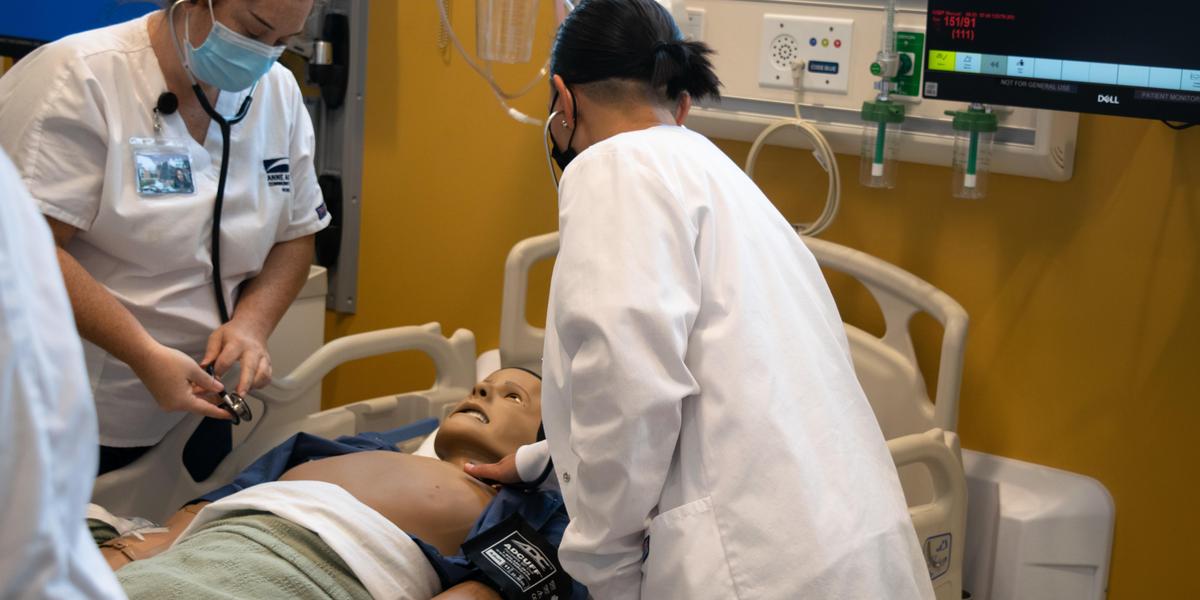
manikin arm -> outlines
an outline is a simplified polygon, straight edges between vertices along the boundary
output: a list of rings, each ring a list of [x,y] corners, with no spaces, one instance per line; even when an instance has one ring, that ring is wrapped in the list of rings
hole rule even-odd
[[[171,546],[195,518],[197,513],[209,502],[199,502],[184,507],[172,516],[165,525],[167,532],[144,534],[142,539],[130,534],[105,542],[101,547],[101,552],[111,568],[115,571],[136,560],[143,560],[161,553]]]
[[[449,589],[434,597],[433,600],[501,600],[502,598],[496,591],[479,582],[469,581],[457,585]]]

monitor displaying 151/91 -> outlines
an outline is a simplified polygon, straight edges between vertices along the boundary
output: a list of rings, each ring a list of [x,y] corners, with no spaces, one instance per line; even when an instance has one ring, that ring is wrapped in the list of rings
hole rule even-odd
[[[1145,0],[1135,3],[1118,0],[928,0],[926,70],[923,93],[928,98],[1194,122],[1200,122],[1200,0]]]

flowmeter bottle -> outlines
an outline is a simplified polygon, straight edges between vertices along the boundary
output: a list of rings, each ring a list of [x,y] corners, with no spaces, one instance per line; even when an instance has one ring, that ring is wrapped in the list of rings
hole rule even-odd
[[[901,127],[905,117],[905,109],[903,105],[889,100],[864,101],[861,113],[864,124],[862,140],[860,171],[860,183],[866,187],[892,189],[896,184],[896,157]]]
[[[990,159],[995,133],[998,129],[998,120],[995,114],[987,110],[983,105],[973,104],[965,111],[946,111],[946,114],[954,117],[952,124],[955,134],[953,169],[953,195],[958,198],[969,199],[980,199],[986,196]]]

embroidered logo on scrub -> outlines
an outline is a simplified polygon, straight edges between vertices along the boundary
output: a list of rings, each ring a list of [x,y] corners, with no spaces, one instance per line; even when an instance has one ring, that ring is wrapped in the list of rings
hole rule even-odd
[[[282,158],[268,159],[263,161],[269,187],[280,187],[282,192],[291,193],[290,163],[288,158]]]

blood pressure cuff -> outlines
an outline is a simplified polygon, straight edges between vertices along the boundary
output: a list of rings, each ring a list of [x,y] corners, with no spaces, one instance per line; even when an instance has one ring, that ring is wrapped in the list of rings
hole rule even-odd
[[[466,542],[462,548],[469,561],[481,571],[506,600],[549,600],[553,598],[570,597],[572,582],[563,569],[557,558],[557,549],[552,545],[518,515],[513,515]]]
[[[586,588],[565,574],[558,562],[557,551],[569,520],[561,494],[556,491],[528,491],[504,487],[486,508],[468,535],[461,552],[454,556],[446,557],[420,540],[415,540],[429,558],[445,590],[465,581],[478,581],[494,589],[505,598],[548,600],[556,596],[561,600],[585,600],[588,596]],[[482,563],[473,560],[473,551],[476,556],[513,532],[521,533],[521,543],[532,546],[554,565],[557,573],[524,592],[512,591],[514,587],[525,587],[538,581],[533,580],[534,571],[518,570],[517,582]],[[547,590],[549,581],[554,581],[557,592],[547,595],[536,595],[537,590]],[[499,552],[493,555],[504,559],[506,554]]]

